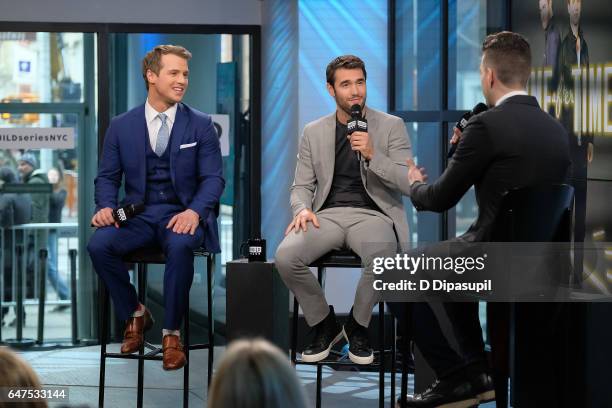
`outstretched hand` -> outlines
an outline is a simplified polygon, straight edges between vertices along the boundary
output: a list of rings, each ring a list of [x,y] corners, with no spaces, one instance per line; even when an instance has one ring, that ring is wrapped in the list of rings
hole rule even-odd
[[[407,159],[406,161],[408,168],[408,174],[409,184],[411,185],[416,182],[426,182],[427,178],[428,178],[424,167],[417,167],[415,163],[412,159]]]

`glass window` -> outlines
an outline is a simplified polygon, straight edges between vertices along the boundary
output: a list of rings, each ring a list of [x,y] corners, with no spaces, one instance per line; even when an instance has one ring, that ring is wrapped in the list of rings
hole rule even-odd
[[[77,152],[79,121],[79,114],[19,113],[4,113],[0,119],[0,128],[10,129],[19,128],[74,128],[74,147],[67,149],[28,149],[27,143],[14,143],[14,148],[0,150],[0,178],[3,189],[0,193],[0,238],[2,242],[0,256],[2,290],[3,318],[7,325],[1,334],[6,338],[15,338],[17,334],[14,322],[17,287],[16,274],[24,276],[24,308],[26,320],[22,335],[26,339],[37,338],[37,327],[29,322],[35,322],[38,312],[38,300],[41,295],[39,250],[45,248],[49,251],[46,266],[47,281],[45,295],[46,311],[44,341],[71,338],[70,320],[49,312],[65,310],[69,307],[72,263],[76,258],[70,258],[70,250],[78,251],[78,185],[79,163]],[[46,187],[48,191],[41,192],[5,190],[10,184],[11,188]],[[23,257],[16,256],[18,246],[23,248]],[[79,274],[78,261],[74,270]]]
[[[475,196],[474,187],[472,186],[456,205],[455,210],[456,217],[455,218],[455,236],[459,236],[465,233],[470,226],[475,220],[478,214],[478,207]]]
[[[395,71],[396,91],[395,110],[435,110],[441,107],[440,94],[440,2],[432,0],[407,0],[398,3],[396,11],[396,62]]]
[[[84,33],[12,32],[1,32],[0,37],[0,103],[6,103],[13,102],[17,103],[54,102],[83,102],[84,52]]]
[[[482,42],[486,36],[487,16],[487,0],[450,0],[448,4],[449,31],[448,46],[448,106],[450,110],[469,110],[483,99],[480,83],[479,68]]]
[[[426,172],[430,180],[436,180],[440,174],[441,165],[439,152],[441,148],[439,123],[423,122],[406,122],[407,131],[411,140],[414,159],[417,164],[426,168]],[[404,197],[404,203],[406,209],[412,244],[419,243],[436,242],[441,238],[440,235],[441,218],[439,214],[428,212],[417,212],[414,207],[409,197]]]

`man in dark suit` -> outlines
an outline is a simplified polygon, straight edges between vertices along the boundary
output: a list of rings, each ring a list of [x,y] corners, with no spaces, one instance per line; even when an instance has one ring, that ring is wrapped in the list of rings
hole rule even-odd
[[[531,55],[529,43],[519,33],[503,32],[485,37],[482,49],[483,53],[480,67],[481,85],[489,110],[474,116],[470,119],[462,135],[457,133],[455,139],[459,139],[457,149],[443,174],[432,184],[425,183],[426,176],[410,159],[408,176],[411,187],[411,200],[417,209],[441,212],[454,207],[470,187],[474,186],[479,210],[477,219],[465,234],[454,240],[466,242],[489,241],[494,220],[499,209],[503,194],[510,189],[525,186],[564,182],[570,162],[567,135],[560,123],[541,110],[536,99],[525,92],[531,69]],[[409,407],[434,407],[452,403],[454,407],[468,407],[493,399],[495,395],[487,368],[477,303],[443,303],[443,308],[449,319],[459,350],[454,350],[444,336],[429,304],[421,303],[413,306],[413,326],[414,340],[439,379],[429,389],[409,400]]]
[[[131,353],[137,351],[143,343],[143,332],[151,327],[153,322],[150,312],[138,300],[122,256],[138,248],[159,244],[167,259],[164,280],[163,368],[167,370],[180,369],[186,362],[180,338],[179,328],[185,308],[190,306],[185,302],[193,279],[193,250],[203,245],[211,251],[219,252],[217,224],[214,211],[224,187],[219,141],[211,117],[181,103],[188,84],[188,61],[192,56],[184,47],[161,44],[145,55],[142,64],[143,75],[148,92],[147,102],[113,119],[105,136],[103,151],[95,184],[96,213],[91,223],[98,228],[89,242],[88,249],[95,269],[107,285],[119,318],[126,323],[121,353]],[[123,175],[125,182],[125,197],[123,204],[144,204],[144,211],[120,226],[113,218],[113,209],[117,208],[117,197]]]

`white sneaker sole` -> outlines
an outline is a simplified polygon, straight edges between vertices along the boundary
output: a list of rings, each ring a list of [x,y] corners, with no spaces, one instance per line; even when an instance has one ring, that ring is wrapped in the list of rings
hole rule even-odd
[[[357,356],[351,353],[349,348],[349,350],[348,355],[350,360],[354,363],[356,364],[365,365],[372,364],[374,360],[374,356],[373,353],[366,357]],[[343,326],[342,330],[342,334],[346,340],[350,348],[350,343],[347,335]]]
[[[496,396],[495,392],[494,390],[490,390],[483,393],[478,394],[477,397],[480,403],[484,403],[489,402],[495,400]]]
[[[468,399],[445,404],[437,406],[436,408],[469,408],[473,407],[478,406],[479,402],[480,401],[476,398],[470,398],[472,399]]]
[[[315,354],[308,354],[310,355],[302,354],[301,362],[314,363],[320,361],[324,359],[329,356],[330,351],[337,342],[341,340],[342,336],[342,332],[340,332],[330,343],[327,349],[324,350],[319,353]]]

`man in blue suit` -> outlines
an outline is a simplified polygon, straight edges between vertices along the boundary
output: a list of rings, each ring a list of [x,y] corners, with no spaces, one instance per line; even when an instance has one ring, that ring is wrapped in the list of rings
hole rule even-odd
[[[121,353],[131,353],[137,351],[143,343],[143,333],[153,325],[152,315],[139,301],[121,257],[137,248],[159,245],[163,250],[167,259],[164,280],[163,368],[167,370],[181,369],[186,362],[179,331],[194,273],[192,251],[202,245],[212,252],[220,252],[215,210],[224,187],[219,141],[211,117],[181,103],[188,85],[188,61],[192,54],[181,46],[161,45],[156,47],[145,56],[142,63],[142,72],[148,92],[146,103],[112,119],[107,131],[95,186],[96,213],[91,222],[97,229],[89,242],[88,249],[95,269],[108,287],[119,318],[126,322]],[[125,197],[122,204],[144,204],[144,211],[120,226],[113,218],[122,177],[124,177]]]

